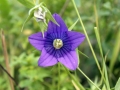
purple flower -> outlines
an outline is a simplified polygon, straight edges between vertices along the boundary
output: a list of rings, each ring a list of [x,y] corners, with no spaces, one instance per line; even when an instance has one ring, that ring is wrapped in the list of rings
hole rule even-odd
[[[85,39],[85,35],[78,32],[72,31],[68,31],[68,29],[61,17],[57,14],[53,14],[54,19],[58,22],[59,26],[58,26],[51,21],[48,23],[48,27],[46,32],[44,32],[44,39],[42,33],[40,32],[33,34],[30,36],[29,37],[29,42],[37,49],[41,51],[42,51],[41,54],[40,59],[39,57],[38,65],[42,67],[52,66],[58,63],[59,62],[63,64],[65,66],[71,70],[75,70],[78,66],[78,58],[77,54],[75,50],[84,40]]]

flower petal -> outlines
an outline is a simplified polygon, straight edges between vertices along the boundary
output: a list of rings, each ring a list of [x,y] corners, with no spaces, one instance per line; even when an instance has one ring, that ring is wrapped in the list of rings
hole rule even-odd
[[[48,23],[48,32],[61,32],[68,31],[68,29],[66,25],[62,19],[58,14],[53,14],[54,19],[56,20],[59,25],[59,26],[54,23],[51,21]]]
[[[34,46],[36,49],[41,50],[42,50],[42,49],[44,46],[44,39],[41,32],[39,32],[34,34],[33,34],[29,36],[29,41],[33,47]]]
[[[70,52],[63,56],[64,57],[58,58],[58,61],[71,70],[75,70],[78,66],[78,59],[76,51],[70,51]]]
[[[72,44],[71,47],[72,45],[71,49],[74,50],[84,41],[85,37],[85,35],[79,32],[71,31],[69,31],[68,33],[67,31],[69,39]]]
[[[43,47],[42,52],[40,58],[38,62],[38,65],[42,67],[52,66],[56,64],[58,63],[56,62],[58,62],[56,58],[46,52],[46,51]]]

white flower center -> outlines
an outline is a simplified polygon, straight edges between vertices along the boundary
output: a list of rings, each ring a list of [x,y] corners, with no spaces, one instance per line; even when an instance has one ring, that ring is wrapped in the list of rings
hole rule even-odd
[[[55,49],[60,49],[63,45],[63,43],[61,39],[56,39],[53,41],[53,45]]]

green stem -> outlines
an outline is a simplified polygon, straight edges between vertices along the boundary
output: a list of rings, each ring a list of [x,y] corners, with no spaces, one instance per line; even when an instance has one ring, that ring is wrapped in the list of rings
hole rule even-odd
[[[64,67],[67,73],[72,80],[71,81],[73,80],[77,86],[80,90],[85,90],[85,89],[80,83],[77,78],[68,71],[68,69],[61,64],[59,65],[62,65]]]
[[[74,0],[72,0],[72,2],[74,6],[76,12],[78,16],[80,22],[82,26],[84,32],[89,45],[92,52],[93,56],[95,60],[99,70],[102,76],[103,76],[102,73],[101,68],[98,61],[92,46],[88,36],[85,28],[79,13],[75,3]]]
[[[96,20],[96,25],[97,27],[94,27],[94,30],[96,35],[97,41],[98,42],[99,50],[100,50],[100,53],[102,58],[102,61],[103,62],[102,65],[103,65],[102,71],[103,73],[102,74],[106,76],[102,76],[101,81],[103,81],[104,80],[105,83],[107,88],[107,90],[110,90],[110,85],[109,85],[108,74],[107,74],[107,69],[106,68],[107,66],[105,65],[106,57],[107,57],[107,55],[105,56],[105,59],[103,55],[103,50],[102,51],[101,40],[100,40],[100,34],[99,34],[99,25],[98,24],[99,21],[98,21],[97,7],[96,7],[96,0],[94,0],[94,12],[95,12],[95,20]],[[104,78],[106,78],[104,79]],[[107,79],[105,80],[105,79]]]
[[[111,72],[112,72],[115,64],[118,56],[119,56],[120,48],[120,30],[119,28],[118,35],[117,33],[115,44],[113,50],[111,59],[110,64],[110,68]]]
[[[88,80],[89,81],[99,90],[101,90],[98,86],[93,83],[92,80],[91,81],[87,75],[86,77],[86,74],[79,68],[77,68]]]
[[[110,90],[110,85],[109,86],[108,75],[107,75],[107,69],[106,69],[105,61],[107,60],[103,57],[103,51],[102,50],[101,42],[100,42],[100,35],[98,30],[97,27],[94,27],[94,31],[95,31],[96,37],[97,38],[98,46],[99,46],[100,54],[101,54],[102,60],[104,62],[102,64],[103,64],[103,70],[102,71],[104,72],[102,74],[104,75],[105,74],[105,79],[104,79],[103,75],[102,78],[103,79],[106,85],[107,88],[107,90]],[[106,79],[106,80],[105,80]]]
[[[59,76],[58,85],[58,89],[56,90],[60,90],[60,63],[58,63],[58,78]]]

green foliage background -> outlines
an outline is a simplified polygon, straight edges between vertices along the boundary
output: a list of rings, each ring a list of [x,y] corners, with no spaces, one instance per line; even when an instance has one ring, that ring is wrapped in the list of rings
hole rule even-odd
[[[28,14],[29,9],[21,4],[16,0],[0,0],[0,29],[3,29],[5,35],[10,62],[10,64],[12,75],[18,83],[18,85],[21,89],[22,90],[56,90],[57,88],[57,84],[59,81],[60,85],[60,90],[75,90],[74,86],[71,82],[71,78],[70,78],[65,70],[61,65],[61,68],[60,77],[58,77],[58,72],[57,65],[56,65],[52,67],[44,68],[38,67],[37,63],[40,55],[40,52],[35,50],[36,49],[32,47],[28,41],[28,36],[33,33],[38,32],[40,31],[38,23],[33,19],[30,20],[25,26],[23,32],[21,32],[21,29],[24,22]],[[94,31],[94,27],[96,26],[95,21],[96,23],[95,18],[94,5],[96,5],[97,6],[98,20],[100,34],[102,46],[104,54],[108,53],[107,60],[106,62],[111,88],[116,84],[116,82],[120,76],[120,41],[117,37],[120,30],[120,1],[118,0],[96,0],[96,3],[94,4],[94,0],[75,0],[76,3],[78,8],[90,39],[93,46],[96,54],[99,60],[99,62],[101,62],[101,58],[99,50]],[[46,4],[48,9],[50,10],[52,14],[55,13],[61,14],[61,15],[68,27],[69,27],[78,19],[72,3],[71,0],[68,0],[68,1],[65,8],[64,5],[67,0],[40,0],[42,3],[42,1]],[[89,47],[89,46],[86,39],[81,45],[80,44],[79,50],[86,54],[89,58],[87,58],[79,53],[80,60],[80,64],[79,67],[94,81],[98,79],[98,83],[100,79],[100,75],[99,70],[98,70]],[[0,70],[0,90],[10,90],[10,87],[7,74],[1,69]],[[90,88],[92,88],[84,77],[77,71],[75,72],[70,72],[74,75],[76,72],[80,82],[83,86]],[[5,63],[4,55],[3,54],[2,42],[0,39],[0,64],[6,68]],[[78,22],[74,28],[72,28],[76,31],[84,32],[83,31],[81,26]],[[16,85],[15,88],[16,90],[20,90],[19,89]],[[118,45],[116,44],[119,43]]]

